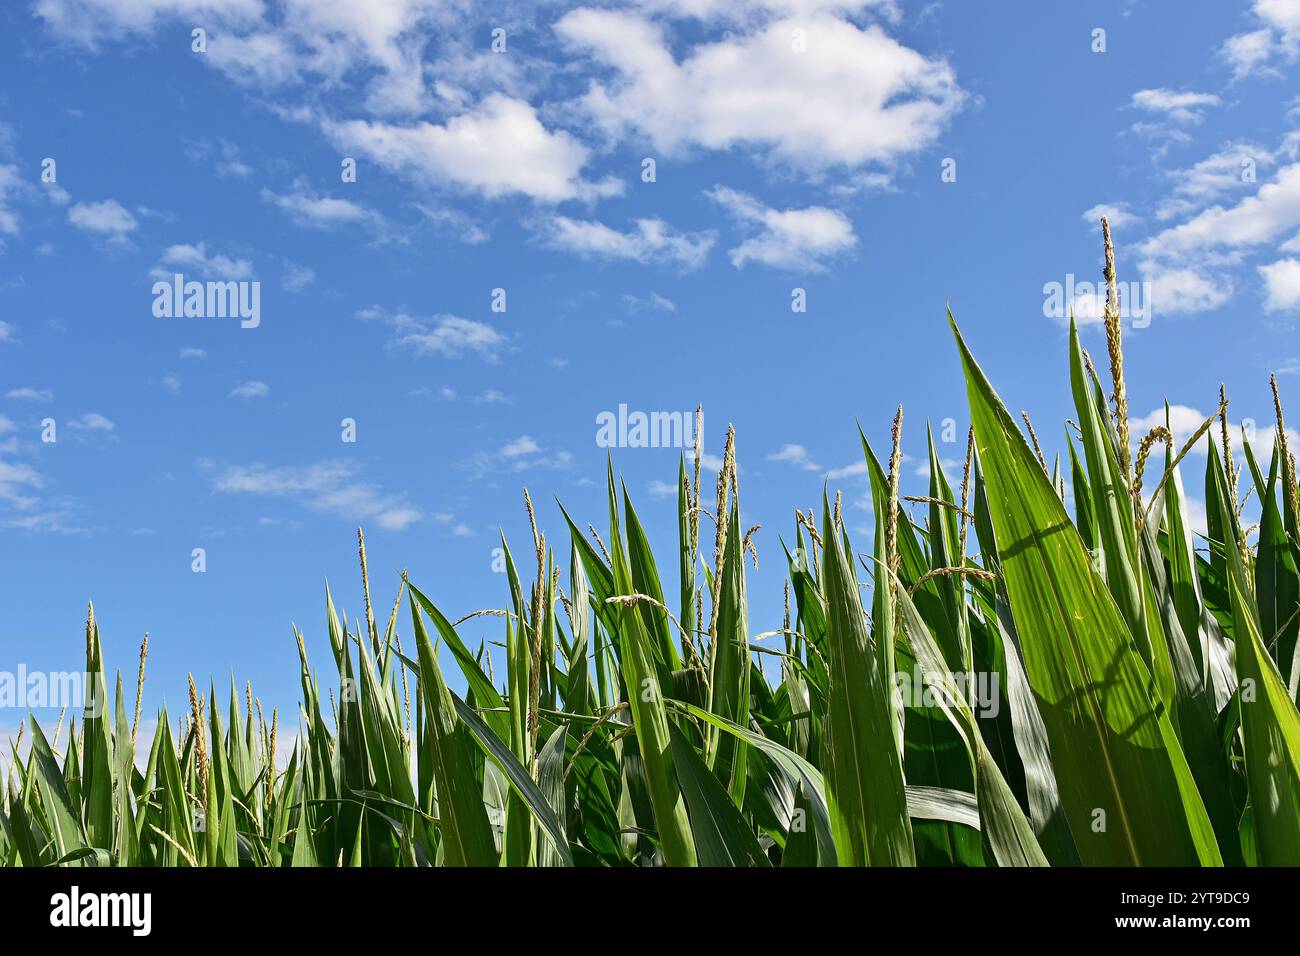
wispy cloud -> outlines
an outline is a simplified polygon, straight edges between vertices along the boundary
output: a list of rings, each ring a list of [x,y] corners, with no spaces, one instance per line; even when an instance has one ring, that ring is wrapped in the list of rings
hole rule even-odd
[[[473,353],[489,363],[497,362],[509,344],[507,337],[493,326],[486,323],[448,314],[439,314],[428,317],[416,317],[404,312],[390,313],[375,305],[357,312],[358,317],[366,320],[383,322],[390,330],[389,347],[407,350],[418,356],[430,355],[454,358]]]
[[[1142,89],[1133,94],[1131,104],[1134,108],[1149,113],[1158,114],[1178,123],[1191,124],[1200,122],[1203,117],[1205,109],[1219,106],[1221,102],[1219,95],[1205,93],[1189,92],[1181,92],[1163,88]]]
[[[338,197],[314,195],[304,189],[298,189],[289,193],[276,193],[268,189],[263,189],[260,194],[263,200],[283,210],[297,224],[308,227],[327,230],[349,225],[381,226],[384,218],[378,213],[352,200]]]
[[[585,257],[652,263],[675,266],[685,269],[696,269],[704,264],[717,236],[711,232],[689,233],[679,232],[659,218],[636,219],[631,230],[621,231],[595,220],[578,220],[557,214],[540,227],[543,240],[550,248],[572,252]]]
[[[469,459],[459,462],[458,466],[478,476],[501,472],[516,472],[539,468],[558,469],[568,468],[572,463],[572,454],[564,450],[551,450],[544,447],[530,435],[524,434],[508,441],[495,451],[477,453]]]
[[[74,431],[89,432],[112,432],[116,427],[114,422],[102,414],[91,412],[87,412],[68,420],[66,427]]]
[[[219,471],[211,480],[216,492],[288,499],[309,509],[333,514],[351,521],[373,521],[384,530],[402,530],[421,519],[421,511],[398,495],[387,493],[375,485],[359,479],[360,467],[348,461],[328,460],[305,466],[271,466],[260,464],[230,466]]]
[[[252,278],[254,271],[251,261],[222,254],[209,254],[205,242],[200,242],[193,244],[174,244],[163,251],[158,264],[150,270],[150,278],[168,281],[176,272],[188,270],[206,280],[229,280],[237,281]]]
[[[768,461],[779,462],[789,464],[806,471],[820,471],[821,467],[809,457],[807,450],[802,445],[786,443],[776,452],[766,456]]]
[[[677,312],[677,306],[671,299],[656,292],[652,292],[645,296],[641,296],[625,293],[622,297],[622,301],[629,312],[634,313],[650,310],[654,310],[672,313]]]
[[[54,396],[53,390],[30,387],[20,387],[6,391],[6,397],[10,399],[39,402],[48,402],[53,400]]]

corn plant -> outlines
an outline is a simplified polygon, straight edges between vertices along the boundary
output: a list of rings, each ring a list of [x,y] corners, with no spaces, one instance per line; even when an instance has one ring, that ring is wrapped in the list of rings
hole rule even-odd
[[[265,713],[249,689],[190,686],[190,709],[177,720],[162,710],[151,742],[136,739],[147,646],[142,651],[132,719],[119,675],[110,701],[93,608],[85,629],[92,707],[50,737],[33,721],[0,786],[0,863],[17,866],[419,866],[1300,865],[1300,540],[1296,473],[1275,380],[1276,433],[1262,459],[1244,431],[1234,451],[1226,400],[1181,449],[1167,426],[1130,436],[1110,233],[1103,222],[1110,292],[1105,319],[1111,397],[1072,324],[1067,357],[1075,413],[1051,468],[1027,415],[1021,431],[952,322],[973,422],[959,489],[954,491],[930,440],[926,494],[901,496],[901,407],[884,464],[860,433],[873,503],[874,539],[860,551],[844,525],[838,496],[795,515],[782,555],[788,571],[783,625],[757,635],[748,617],[746,561],[757,563],[755,528],[745,528],[730,430],[713,497],[701,491],[700,427],[692,464],[678,462],[676,591],[659,565],[630,495],[608,465],[605,535],[564,515],[560,549],[537,527],[531,498],[532,547],[520,564],[503,539],[508,590],[502,606],[451,620],[428,593],[403,577],[386,623],[373,611],[361,540],[364,613],[350,622],[326,595],[331,666],[322,682],[299,633],[301,730],[287,759],[276,759],[282,715]],[[1193,533],[1181,467],[1189,447],[1207,436],[1205,534]],[[499,622],[500,647],[469,646],[457,628],[485,614]],[[1253,494],[1259,523],[1246,527],[1245,498]],[[443,667],[454,666],[463,695],[449,687]],[[773,682],[759,664],[765,654],[780,672]]]

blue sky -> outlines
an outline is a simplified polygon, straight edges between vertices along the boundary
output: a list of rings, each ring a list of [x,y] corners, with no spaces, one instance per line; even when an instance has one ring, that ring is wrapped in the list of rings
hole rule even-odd
[[[924,423],[953,419],[956,438],[940,454],[961,461],[968,415],[944,306],[948,303],[1012,410],[1029,409],[1050,456],[1070,411],[1063,320],[1044,315],[1045,285],[1100,279],[1099,211],[1111,210],[1122,280],[1146,283],[1127,351],[1134,417],[1174,402],[1176,432],[1187,435],[1214,406],[1219,380],[1229,382],[1235,419],[1270,420],[1268,372],[1300,395],[1300,131],[1300,1],[1057,4],[671,0],[606,5],[496,4],[491,15],[446,0],[23,0],[0,11],[0,670],[67,670],[80,662],[85,601],[94,599],[110,664],[131,674],[141,634],[152,634],[147,704],[182,704],[186,673],[252,681],[258,696],[291,712],[298,693],[291,620],[324,665],[324,581],[351,617],[361,608],[353,529],[366,527],[375,600],[387,613],[402,568],[452,616],[505,602],[505,580],[491,569],[498,528],[526,551],[522,487],[529,486],[553,542],[564,540],[556,497],[578,518],[604,524],[603,465],[595,418],[603,411],[705,411],[705,446],[718,456],[726,422],[736,423],[744,524],[761,523],[750,620],[755,633],[780,626],[780,535],[791,536],[792,508],[814,505],[824,482],[844,490],[852,529],[866,549],[870,522],[854,420],[883,447],[895,405],[905,404],[909,492],[923,495]],[[154,282],[179,272],[191,280],[259,283],[260,320],[154,316]],[[657,549],[672,556],[677,449],[613,450]],[[467,639],[500,639],[498,620],[466,624]],[[13,730],[22,713],[0,710],[0,731]],[[1195,495],[1204,458],[1192,457],[1188,479]],[[791,311],[792,289],[805,290],[807,311]],[[1085,322],[1096,306],[1086,295],[1073,305]],[[192,572],[192,549],[205,549],[206,572]],[[342,441],[342,420],[355,420],[356,442]]]

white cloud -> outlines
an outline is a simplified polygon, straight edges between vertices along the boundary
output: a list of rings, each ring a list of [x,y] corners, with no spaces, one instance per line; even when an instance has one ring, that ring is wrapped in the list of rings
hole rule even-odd
[[[68,211],[68,220],[76,227],[85,231],[108,237],[111,241],[124,241],[127,235],[138,227],[138,223],[134,216],[116,200],[110,199],[96,202],[74,204]]]
[[[1229,417],[1230,437],[1234,453],[1240,455],[1243,424],[1262,469],[1267,470],[1267,463],[1271,459],[1276,432],[1272,419],[1258,421],[1249,419],[1235,422]],[[1171,404],[1169,408],[1169,427],[1175,441],[1175,453],[1181,449],[1204,422],[1211,412],[1180,404]],[[1130,418],[1130,429],[1135,451],[1142,438],[1154,427],[1165,425],[1165,409],[1161,406],[1145,416]],[[1206,455],[1209,441],[1220,442],[1220,427],[1217,420],[1206,433],[1190,450],[1189,454]],[[1163,469],[1163,453],[1158,446],[1152,453],[1152,463],[1148,465],[1148,474],[1157,476],[1146,486],[1149,494]],[[1296,447],[1300,442],[1300,435],[1288,427],[1287,432],[1289,446]]]
[[[453,235],[460,241],[468,245],[480,245],[490,238],[488,231],[463,212],[450,208],[433,206],[417,202],[416,207],[436,231]]]
[[[1143,280],[1148,283],[1147,315],[1165,315],[1188,314],[1214,310],[1226,304],[1232,297],[1235,287],[1231,279],[1225,275],[1208,273],[1194,268],[1179,268],[1166,266],[1157,260],[1145,260],[1140,264]]]
[[[248,21],[261,16],[264,9],[262,0],[37,0],[33,11],[52,29],[64,37],[94,48],[105,38],[117,39],[127,35],[152,33],[162,21],[177,18],[213,18],[220,22]]]
[[[790,464],[803,470],[812,471],[821,471],[821,466],[811,460],[806,449],[802,445],[786,443],[778,452],[767,455],[767,460],[775,462],[782,462]]]
[[[182,347],[179,352],[180,359],[187,359],[202,360],[207,358],[207,353],[205,349],[194,347]]]
[[[1213,206],[1184,223],[1166,230],[1145,242],[1142,247],[1143,254],[1175,254],[1209,249],[1249,247],[1271,241],[1300,224],[1300,163],[1294,163],[1280,169],[1275,180],[1259,187],[1256,195],[1248,197],[1231,207]]]
[[[60,206],[65,206],[71,202],[71,194],[56,183],[42,183],[47,198],[55,205]]]
[[[1258,247],[1273,243],[1300,226],[1300,161],[1280,168],[1274,180],[1259,187],[1256,193],[1228,206],[1214,205],[1148,238],[1139,245],[1139,272],[1151,284],[1149,298],[1153,315],[1204,311],[1217,308],[1230,300],[1235,288],[1230,270]],[[1266,283],[1271,273],[1263,271]]]
[[[672,300],[656,292],[652,292],[645,296],[639,296],[629,293],[623,295],[622,300],[629,312],[637,313],[646,310],[656,310],[673,313],[677,312],[677,306]]]
[[[492,452],[478,452],[470,458],[458,463],[458,467],[469,470],[478,477],[503,470],[518,472],[536,468],[567,469],[572,463],[572,454],[566,450],[550,451],[529,435],[522,435],[509,441],[499,449]]]
[[[187,270],[207,280],[244,280],[253,277],[253,264],[247,259],[237,259],[224,255],[216,254],[209,256],[204,241],[196,244],[176,244],[165,249],[158,264],[150,271],[150,277],[155,279],[170,280],[174,273]]]
[[[1100,203],[1091,207],[1083,213],[1082,219],[1096,230],[1100,232],[1100,218],[1105,215],[1113,231],[1132,225],[1137,225],[1142,221],[1130,209],[1126,203],[1120,202],[1111,203]]]
[[[674,484],[655,479],[647,487],[647,493],[652,497],[658,499],[664,499],[678,495],[678,489]]]
[[[1255,0],[1254,12],[1271,26],[1283,34],[1285,38],[1292,40],[1300,36],[1300,4],[1293,0]]]
[[[868,472],[868,467],[866,461],[864,460],[841,467],[830,469],[827,473],[827,478],[831,480],[836,480],[847,477],[865,476]]]
[[[637,131],[663,152],[672,153],[695,146],[718,151],[746,145],[765,151],[775,160],[808,170],[890,163],[933,142],[966,100],[947,61],[929,58],[889,37],[877,24],[862,27],[824,12],[775,21],[748,32],[741,30],[689,47],[673,44],[662,26],[634,13],[584,8],[566,13],[554,27],[559,36],[612,72],[608,82],[594,81],[578,105],[612,136]],[[794,30],[805,30],[806,50],[795,50]]]
[[[1282,75],[1272,64],[1275,59],[1294,63],[1300,53],[1300,4],[1293,0],[1255,0],[1252,13],[1263,23],[1260,28],[1230,37],[1221,48],[1220,54],[1233,69],[1235,80],[1254,73]]]
[[[231,32],[215,32],[209,38],[205,60],[238,84],[276,88],[301,81],[307,64],[297,51],[294,38],[287,34],[265,31],[241,34]]]
[[[15,332],[15,326],[11,323],[0,320],[0,344],[10,342],[16,341]]]
[[[508,458],[514,458],[539,453],[541,449],[537,442],[529,436],[524,435],[507,443],[500,451],[501,456]]]
[[[110,432],[114,430],[115,423],[100,413],[88,412],[67,421],[67,427],[75,431],[99,431]]]
[[[185,144],[186,155],[197,162],[212,163],[217,171],[218,176],[245,179],[251,176],[254,169],[241,159],[238,146],[224,139],[220,139],[215,142],[208,140],[191,141]]]
[[[1270,312],[1294,310],[1300,303],[1300,260],[1292,259],[1283,259],[1273,263],[1256,268],[1264,280],[1266,296],[1265,309]]]
[[[299,225],[322,229],[330,229],[343,225],[354,224],[377,225],[383,221],[379,214],[351,200],[326,196],[314,196],[301,189],[287,194],[278,194],[265,189],[260,192],[262,198],[283,210]]]
[[[308,267],[291,262],[286,260],[285,271],[281,279],[281,286],[290,292],[299,292],[311,285],[316,280],[316,274],[314,270]]]
[[[398,344],[411,347],[417,354],[434,354],[457,357],[467,351],[472,351],[489,360],[495,360],[497,351],[504,342],[504,336],[487,324],[450,315],[437,315],[428,323],[414,319],[400,324]]]
[[[1205,93],[1179,92],[1164,88],[1143,89],[1133,94],[1131,102],[1133,107],[1148,112],[1160,114],[1176,122],[1186,124],[1199,122],[1203,117],[1203,110],[1207,107],[1219,106],[1221,101],[1217,95]]]
[[[799,209],[776,210],[741,192],[721,186],[717,186],[706,194],[719,203],[744,225],[759,227],[759,233],[728,252],[732,262],[739,269],[751,260],[774,268],[820,271],[825,268],[823,260],[852,248],[858,242],[850,222],[840,211],[818,206]]]
[[[323,461],[304,467],[272,467],[261,464],[227,467],[214,477],[213,486],[217,492],[288,498],[310,509],[335,514],[353,521],[373,520],[384,530],[401,530],[421,519],[421,512],[397,496],[387,494],[373,485],[357,480],[358,466],[342,461]]]
[[[1233,69],[1234,77],[1238,79],[1262,70],[1275,51],[1275,44],[1272,31],[1267,28],[1257,30],[1232,36],[1221,47],[1220,53]]]
[[[269,393],[269,387],[266,383],[259,381],[248,381],[240,383],[229,393],[229,397],[247,400],[266,397]]]
[[[359,120],[323,124],[326,131],[341,148],[358,151],[388,169],[425,184],[440,187],[450,184],[490,198],[520,194],[549,204],[575,198],[590,199],[622,193],[622,182],[611,177],[596,183],[585,180],[581,174],[591,151],[566,131],[546,129],[531,104],[496,92],[485,97],[473,110],[454,117],[442,125],[425,121],[409,126]]]
[[[21,177],[17,166],[10,164],[0,164],[0,234],[17,234],[19,230],[19,220],[17,214],[8,207],[7,202],[10,194],[17,191],[21,183]]]
[[[389,326],[391,333],[388,347],[406,349],[419,356],[430,355],[457,358],[467,353],[474,353],[487,362],[496,363],[509,343],[506,336],[489,324],[448,314],[438,314],[428,318],[416,317],[400,312],[391,315],[376,307],[357,313],[363,319],[379,319]]]
[[[452,530],[453,536],[463,538],[472,537],[476,537],[477,533],[465,523],[461,522],[456,524]]]
[[[11,399],[42,402],[47,402],[52,401],[54,396],[52,391],[48,389],[39,389],[31,387],[21,387],[8,390],[5,396]]]
[[[0,459],[0,500],[19,508],[31,508],[35,503],[35,499],[31,498],[23,489],[37,489],[43,485],[43,480],[37,471],[28,464],[6,462]]]
[[[1173,194],[1162,201],[1157,208],[1157,219],[1167,220],[1190,214],[1208,203],[1228,194],[1252,187],[1261,167],[1267,168],[1275,164],[1278,154],[1258,144],[1244,141],[1229,144],[1186,169],[1171,170],[1166,174],[1174,186]]]
[[[553,248],[569,251],[585,256],[648,263],[652,262],[676,265],[684,269],[695,269],[703,265],[715,241],[713,233],[688,234],[675,231],[660,218],[636,219],[634,231],[621,232],[597,221],[582,221],[555,215],[545,226],[545,242]]]

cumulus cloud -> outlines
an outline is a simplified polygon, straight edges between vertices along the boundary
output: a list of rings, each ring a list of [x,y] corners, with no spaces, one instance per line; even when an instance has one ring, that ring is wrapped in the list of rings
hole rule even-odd
[[[266,383],[254,380],[239,383],[229,392],[229,397],[248,400],[266,397],[269,393],[269,387]]]
[[[1271,421],[1243,420],[1236,422],[1229,421],[1231,437],[1234,449],[1240,450],[1243,428],[1250,441],[1253,450],[1265,471],[1272,454],[1277,432]],[[1169,407],[1169,428],[1174,438],[1176,450],[1181,450],[1211,413],[1195,407],[1172,403]],[[1153,427],[1166,425],[1165,409],[1161,406],[1146,415],[1130,419],[1130,430],[1135,443]],[[1218,431],[1216,424],[1189,450],[1189,454],[1206,455],[1210,440],[1218,441]],[[1288,427],[1287,432],[1289,446],[1294,447],[1300,440],[1300,434]]]
[[[1119,202],[1099,203],[1086,210],[1082,215],[1082,219],[1096,230],[1100,232],[1100,220],[1102,216],[1106,216],[1110,225],[1113,230],[1118,230],[1130,225],[1136,225],[1141,222],[1140,218],[1134,214],[1126,203]]]
[[[1219,54],[1233,70],[1234,79],[1240,79],[1253,74],[1281,74],[1274,64],[1279,62],[1294,63],[1300,50],[1300,5],[1293,0],[1255,0],[1252,11],[1260,25],[1255,29],[1229,37],[1220,48]]]
[[[1283,259],[1273,263],[1256,267],[1265,284],[1265,309],[1270,312],[1295,310],[1300,304],[1300,259]]]
[[[68,211],[68,219],[71,224],[80,229],[118,242],[125,241],[126,237],[138,227],[137,219],[116,200],[109,199],[103,201],[74,204]]]
[[[739,269],[751,260],[775,268],[819,271],[825,268],[824,260],[852,248],[858,241],[846,216],[836,210],[818,206],[796,209],[779,210],[768,207],[747,194],[719,185],[706,195],[723,206],[744,227],[757,233],[728,252],[732,262]]]
[[[691,148],[726,150],[736,146],[757,147],[775,161],[809,171],[889,163],[932,144],[966,99],[947,61],[927,57],[895,40],[876,24],[861,27],[824,11],[776,20],[754,29],[730,31],[723,38],[688,46],[674,44],[663,25],[636,13],[585,8],[566,13],[554,27],[559,36],[607,71],[607,78],[593,81],[577,105],[613,137],[633,132],[648,137],[656,148],[669,154]]]
[[[1139,245],[1139,271],[1151,285],[1150,298],[1155,315],[1212,310],[1228,302],[1236,289],[1231,270],[1249,254],[1280,240],[1300,226],[1300,161],[1282,167],[1273,180],[1258,187],[1255,193],[1229,205],[1213,205],[1152,236]],[[1271,304],[1285,301],[1287,266],[1260,269]],[[1280,298],[1272,298],[1275,285]]]
[[[448,184],[491,198],[519,194],[548,204],[570,199],[591,199],[620,194],[623,183],[611,177],[592,183],[581,175],[591,151],[566,131],[546,129],[531,103],[493,92],[469,110],[441,124],[426,121],[409,125],[361,120],[325,123],[325,130],[341,148],[355,150],[389,170],[430,186],[442,187]]]

